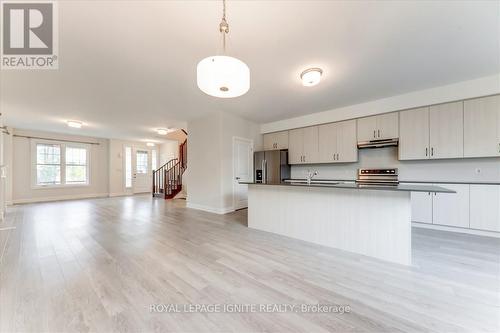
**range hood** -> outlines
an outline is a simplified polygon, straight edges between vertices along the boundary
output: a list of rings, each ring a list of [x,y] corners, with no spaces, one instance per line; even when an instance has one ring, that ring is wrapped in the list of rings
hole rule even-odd
[[[392,139],[383,139],[366,141],[362,142],[358,142],[358,149],[374,148],[378,148],[391,147],[398,146],[398,138],[394,138]]]

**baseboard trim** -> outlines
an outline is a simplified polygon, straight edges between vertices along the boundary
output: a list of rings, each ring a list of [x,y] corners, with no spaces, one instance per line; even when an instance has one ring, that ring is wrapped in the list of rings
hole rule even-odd
[[[127,196],[131,196],[134,194],[132,193],[111,193],[110,192],[109,197],[118,197]]]
[[[109,196],[109,194],[107,193],[99,193],[97,194],[90,194],[74,195],[66,196],[46,197],[40,198],[20,199],[16,199],[11,202],[15,205],[20,204],[37,203],[44,202],[61,201],[74,200],[84,199],[99,198],[104,198]]]
[[[415,222],[412,222],[412,226],[415,227],[429,229],[447,231],[462,233],[482,236],[486,236],[491,237],[500,238],[500,234],[499,232],[479,230],[474,229],[470,229],[455,227],[438,225]]]
[[[232,208],[234,207],[217,208],[212,207],[203,205],[195,204],[187,201],[186,206],[188,208],[204,211],[221,215],[236,211]]]

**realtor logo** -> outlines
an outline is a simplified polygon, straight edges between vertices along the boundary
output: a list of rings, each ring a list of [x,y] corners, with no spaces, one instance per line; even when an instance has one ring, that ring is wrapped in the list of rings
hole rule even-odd
[[[2,44],[1,63],[1,69],[58,69],[57,53],[57,18],[56,3],[51,1],[29,2],[23,2],[1,1],[2,14],[1,12],[2,23],[1,46]]]

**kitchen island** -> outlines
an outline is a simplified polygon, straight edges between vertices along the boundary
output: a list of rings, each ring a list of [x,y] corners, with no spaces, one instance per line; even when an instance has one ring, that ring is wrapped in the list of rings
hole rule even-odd
[[[455,193],[439,186],[400,185],[396,186],[364,186],[353,183],[322,183],[310,184],[302,182],[276,184],[248,183],[248,227],[278,234],[372,257],[404,265],[411,265],[411,211],[410,194],[415,191],[424,192]]]

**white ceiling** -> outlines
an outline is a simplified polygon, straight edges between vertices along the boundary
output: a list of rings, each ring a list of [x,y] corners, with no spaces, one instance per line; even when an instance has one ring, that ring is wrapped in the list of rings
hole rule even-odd
[[[230,25],[229,54],[244,60],[251,68],[251,89],[246,95],[233,99],[218,99],[205,95],[196,87],[196,66],[199,60],[220,50],[218,30],[221,12],[221,1],[69,1],[60,1],[59,70],[31,71],[1,71],[0,106],[6,123],[12,126],[138,140],[155,139],[154,129],[160,127],[184,127],[187,120],[218,110],[224,110],[261,123],[297,116],[493,74],[500,72],[500,7],[498,1],[228,1],[228,21]],[[320,85],[311,88],[301,87],[298,73],[311,66],[324,68],[324,79]],[[86,125],[82,130],[68,129],[63,122],[69,118],[85,121]]]

